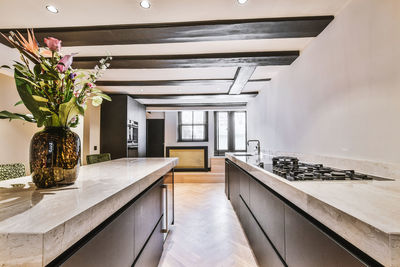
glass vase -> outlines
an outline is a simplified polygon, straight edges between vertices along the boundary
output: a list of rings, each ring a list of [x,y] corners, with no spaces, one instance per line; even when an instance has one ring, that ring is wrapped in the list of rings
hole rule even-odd
[[[38,188],[47,188],[57,186],[68,185],[73,184],[76,180],[79,172],[81,152],[81,142],[79,136],[67,127],[46,127],[45,129],[35,134],[31,140],[30,149],[30,166],[32,178],[33,181]]]

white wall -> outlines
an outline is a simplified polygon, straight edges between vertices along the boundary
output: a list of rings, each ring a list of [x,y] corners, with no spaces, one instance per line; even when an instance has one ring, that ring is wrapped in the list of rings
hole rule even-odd
[[[303,51],[298,59],[285,71],[277,75],[255,100],[248,105],[248,138],[261,138],[263,150],[295,152],[306,154],[314,154],[390,163],[400,163],[400,41],[400,0],[353,0],[339,13],[331,24]]]
[[[178,127],[177,129],[178,121],[178,111],[169,111],[165,113],[165,146],[208,146],[208,151],[209,159],[214,156],[214,115],[213,111],[208,111],[208,125],[209,123],[208,131],[208,135],[209,139],[208,142],[177,142],[178,132]]]
[[[83,136],[84,134],[83,159],[83,164],[86,164],[86,155],[99,154],[100,150],[100,107],[93,107],[89,101],[87,108],[85,112],[84,125],[84,131]]]
[[[29,172],[29,156],[30,140],[35,133],[41,130],[34,124],[17,120],[9,122],[8,120],[0,120],[0,164],[15,163],[24,163],[28,174]],[[0,110],[7,110],[11,112],[30,113],[22,104],[14,108],[14,104],[20,100],[13,78],[0,73]],[[81,118],[80,125],[76,128],[72,130],[80,136],[82,144],[83,142],[83,118]]]

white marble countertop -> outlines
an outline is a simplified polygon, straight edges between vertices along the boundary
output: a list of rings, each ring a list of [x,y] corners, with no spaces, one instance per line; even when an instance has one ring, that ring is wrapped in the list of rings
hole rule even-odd
[[[65,187],[46,189],[36,189],[29,176],[0,182],[0,266],[43,266],[47,264],[80,239],[171,169],[177,164],[177,158],[132,158],[130,159],[120,159],[81,167],[78,179],[75,184]],[[12,184],[24,184],[24,188],[13,188]]]
[[[227,154],[227,158],[232,161],[275,191],[303,210],[379,262],[386,266],[400,266],[400,180],[385,181],[290,181],[249,163],[259,160],[259,156],[246,157]],[[265,162],[272,162],[268,159],[264,159]]]

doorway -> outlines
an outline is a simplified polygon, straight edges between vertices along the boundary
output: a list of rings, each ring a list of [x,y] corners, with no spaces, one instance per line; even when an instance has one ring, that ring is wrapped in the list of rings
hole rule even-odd
[[[164,128],[165,120],[163,119],[147,119],[146,122],[146,131],[147,135],[146,142],[146,156],[149,157],[164,157],[164,142],[165,137]]]

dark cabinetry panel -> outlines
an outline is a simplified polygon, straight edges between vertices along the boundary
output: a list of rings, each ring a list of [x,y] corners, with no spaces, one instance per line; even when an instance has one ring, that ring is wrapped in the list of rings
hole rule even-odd
[[[255,180],[256,179],[250,178],[250,202],[249,206],[254,215],[264,231],[270,239],[280,254],[282,258],[285,258],[285,214],[284,203],[264,187]]]
[[[237,214],[258,262],[262,266],[297,266],[301,267],[338,266],[368,266],[364,263],[365,259],[369,265],[380,266],[375,261],[315,220],[288,201],[247,173],[231,161],[227,160],[225,165],[228,170],[226,180],[228,185],[229,197],[233,207]]]
[[[100,153],[110,153],[112,158],[115,159],[127,157],[127,111],[127,95],[111,95],[113,101],[106,101],[101,105],[100,140]]]
[[[60,266],[67,267],[88,267],[111,266],[131,266],[134,261],[134,206],[131,206],[120,215],[81,248]]]
[[[229,173],[230,165],[228,161],[225,161],[225,193],[228,199],[230,199],[229,192]]]
[[[249,185],[250,181],[250,176],[244,172],[242,170],[238,169],[238,174],[240,175],[239,179],[240,189],[240,194],[243,199],[247,205],[249,205],[250,197],[250,189]]]
[[[366,266],[356,258],[315,226],[305,218],[287,205],[285,208],[286,254],[286,261],[289,266],[310,267],[317,267],[322,266],[331,267],[338,266],[345,267]]]
[[[173,171],[161,178],[137,198],[132,200],[95,229],[75,244],[51,263],[47,266],[84,267],[101,267],[116,266],[120,267],[136,265],[139,266],[157,266],[163,249],[164,235],[162,228],[163,208],[162,200],[162,188],[165,188],[164,184],[173,185]],[[168,194],[173,196],[173,188],[172,186]],[[173,220],[173,205],[171,205],[172,210],[170,213]]]
[[[162,220],[161,218],[142,252],[141,253],[137,261],[134,266],[141,267],[157,267],[162,254],[163,248],[163,241],[162,224]],[[113,265],[116,266],[118,265]]]
[[[229,194],[232,205],[237,214],[239,214],[239,205],[240,185],[240,171],[236,166],[232,165],[230,165],[229,170]]]
[[[240,208],[240,213],[239,217],[243,228],[254,253],[258,262],[261,267],[280,267],[285,266],[282,262],[279,257],[262,231],[258,225],[250,211],[245,204],[242,198],[239,202]]]
[[[127,95],[120,95],[117,94],[111,95],[112,101],[104,101],[101,106],[100,131],[100,153],[110,153],[112,159],[140,156],[145,156],[146,144],[146,128],[145,107]],[[138,131],[139,138],[138,139],[139,145],[129,151],[128,148],[128,120],[138,122],[139,133]]]
[[[158,222],[162,214],[161,206],[162,190],[161,185],[163,184],[163,180],[154,185],[152,189],[150,190],[138,200],[135,206],[135,257],[137,257],[139,253],[142,249],[147,239],[150,235]]]

